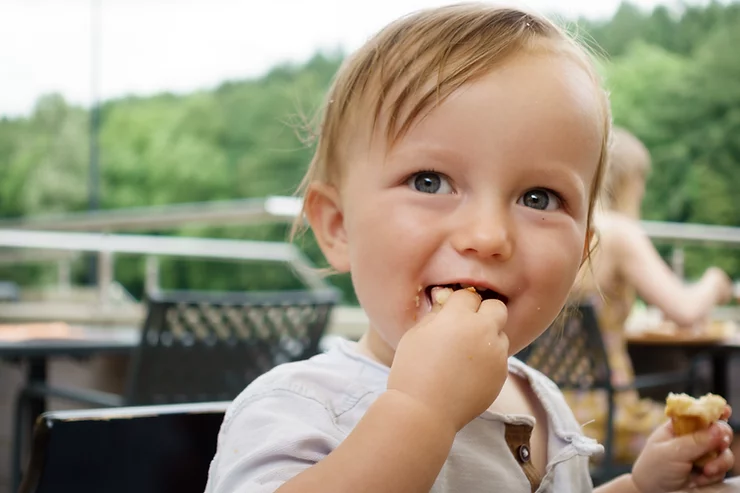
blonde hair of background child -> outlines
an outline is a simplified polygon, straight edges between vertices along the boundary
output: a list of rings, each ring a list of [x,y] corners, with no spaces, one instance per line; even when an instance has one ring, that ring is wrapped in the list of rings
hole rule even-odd
[[[618,127],[613,127],[608,159],[604,177],[604,182],[599,200],[606,210],[623,211],[629,207],[624,202],[629,199],[626,193],[633,179],[637,177],[645,179],[651,168],[651,159],[648,149],[639,139],[625,129]]]
[[[611,124],[609,104],[589,51],[561,28],[539,15],[513,8],[474,3],[455,5],[420,11],[397,20],[379,32],[344,62],[340,68],[326,97],[321,114],[315,153],[297,193],[302,196],[311,183],[318,182],[339,186],[346,167],[351,164],[353,145],[360,142],[370,145],[379,128],[385,130],[384,138],[391,148],[410,128],[460,87],[484,76],[517,54],[566,55],[575,60],[592,79],[602,107],[603,123],[603,138],[597,171],[589,195],[588,227],[591,228],[593,206],[600,189],[607,155]],[[293,225],[291,237],[305,230],[305,223],[302,213]]]

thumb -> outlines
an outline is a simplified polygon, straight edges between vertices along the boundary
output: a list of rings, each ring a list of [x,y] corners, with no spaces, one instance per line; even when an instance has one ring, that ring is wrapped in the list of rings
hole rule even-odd
[[[675,442],[676,458],[681,461],[693,462],[709,452],[713,451],[717,451],[721,449],[724,436],[723,432],[719,425],[715,423],[705,430],[701,430],[685,435],[677,437]]]

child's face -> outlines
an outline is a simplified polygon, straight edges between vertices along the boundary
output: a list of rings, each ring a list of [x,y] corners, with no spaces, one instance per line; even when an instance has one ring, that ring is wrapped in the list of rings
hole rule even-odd
[[[479,81],[464,86],[419,122],[390,151],[376,144],[369,153],[356,152],[346,171],[335,201],[337,220],[317,234],[329,261],[337,268],[350,271],[357,294],[374,330],[393,350],[404,333],[431,310],[430,289],[436,285],[467,284],[493,289],[508,307],[507,333],[512,355],[537,337],[555,318],[563,306],[583,258],[587,232],[588,198],[599,160],[603,127],[594,84],[579,66],[565,57],[524,55],[511,60]],[[330,242],[321,239],[324,234],[331,235]]]

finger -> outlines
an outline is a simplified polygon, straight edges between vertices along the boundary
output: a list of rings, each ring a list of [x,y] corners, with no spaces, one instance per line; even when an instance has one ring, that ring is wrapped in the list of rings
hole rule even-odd
[[[659,443],[662,442],[666,442],[675,439],[675,434],[673,430],[672,420],[666,420],[653,432],[652,436],[652,440]]]
[[[477,312],[482,300],[478,293],[465,289],[460,289],[453,292],[442,306],[442,311],[462,311]]]
[[[501,331],[506,323],[508,316],[507,306],[502,301],[495,299],[491,299],[482,301],[478,309],[478,313],[491,323],[499,331]]]
[[[689,490],[694,492],[693,488],[701,487],[713,484],[719,483],[725,478],[725,473],[712,476],[700,475],[695,476],[690,480],[689,487],[693,489]]]
[[[435,318],[436,314],[439,310],[434,311],[434,307],[433,307],[431,312],[427,313],[417,322],[416,326],[419,327],[423,326],[427,324],[433,320]]]
[[[729,449],[725,449],[718,457],[708,462],[702,469],[703,475],[707,477],[724,476],[726,472],[733,467],[735,460],[734,456]]]
[[[731,406],[727,405],[720,419],[725,420],[723,421],[728,421],[732,414],[732,410]]]
[[[729,423],[723,420],[719,420],[716,424],[721,430],[723,435],[722,439],[722,443],[719,450],[723,450],[729,447],[733,440],[734,432],[732,428]]]
[[[677,437],[675,438],[676,459],[680,461],[694,462],[708,452],[721,450],[723,444],[726,440],[727,433],[717,422],[707,429]]]

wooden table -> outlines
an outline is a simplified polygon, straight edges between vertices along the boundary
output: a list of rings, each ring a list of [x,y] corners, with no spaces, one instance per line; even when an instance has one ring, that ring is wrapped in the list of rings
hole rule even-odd
[[[712,364],[712,392],[729,397],[732,385],[729,364],[733,355],[740,354],[740,330],[728,335],[706,334],[689,331],[678,331],[674,334],[647,333],[629,334],[626,338],[630,348],[665,349],[679,349],[690,357],[702,355],[710,359]]]
[[[14,362],[27,362],[26,377],[26,384],[35,383],[45,384],[47,379],[48,358],[56,356],[78,357],[82,358],[103,354],[127,354],[138,345],[140,338],[140,329],[136,327],[80,327],[63,324],[22,324],[13,326],[0,324],[0,360],[8,360]],[[43,402],[34,402],[31,414],[36,417],[46,410]]]
[[[0,325],[0,359],[12,362],[26,363],[25,385],[37,383],[46,384],[49,357],[69,357],[84,358],[105,354],[128,354],[139,344],[141,331],[138,327],[90,327],[70,326],[59,323],[47,324]],[[31,437],[34,420],[46,410],[45,399],[34,399],[29,405],[26,414],[23,418],[26,436]],[[14,430],[18,441],[20,430]]]

